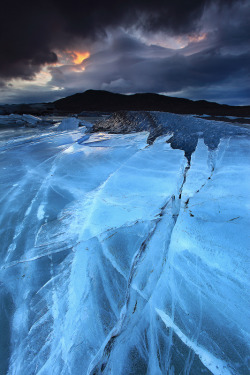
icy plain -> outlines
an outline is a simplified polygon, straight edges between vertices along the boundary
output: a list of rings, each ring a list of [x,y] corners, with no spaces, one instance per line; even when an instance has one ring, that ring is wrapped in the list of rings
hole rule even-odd
[[[0,374],[16,375],[157,374],[169,375],[186,374],[244,375],[249,373],[249,333],[250,312],[248,288],[249,284],[249,165],[250,131],[237,126],[185,116],[154,112],[119,114],[105,120],[91,132],[89,127],[70,126],[46,129],[19,129],[3,128],[0,132],[0,233],[1,237],[0,290]]]

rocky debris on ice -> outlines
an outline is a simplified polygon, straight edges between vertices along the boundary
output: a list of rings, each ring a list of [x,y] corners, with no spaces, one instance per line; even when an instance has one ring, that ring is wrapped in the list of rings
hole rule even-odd
[[[182,149],[190,163],[192,153],[195,151],[199,138],[203,138],[205,143],[211,150],[217,148],[222,137],[227,137],[232,134],[242,135],[246,131],[242,128],[233,126],[228,123],[222,123],[218,121],[207,121],[204,119],[195,117],[192,115],[182,115],[170,113],[160,112],[132,111],[120,111],[112,114],[109,118],[100,120],[94,124],[93,131],[102,131],[114,134],[124,134],[137,132],[148,131],[149,135],[147,141],[149,145],[153,144],[157,137],[167,134],[174,134],[168,141],[173,149]]]

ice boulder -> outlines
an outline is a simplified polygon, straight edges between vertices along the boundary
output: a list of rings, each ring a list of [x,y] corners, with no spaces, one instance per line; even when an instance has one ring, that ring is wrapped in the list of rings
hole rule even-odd
[[[18,125],[19,126],[23,126],[34,127],[41,123],[43,121],[38,117],[36,117],[32,115],[22,114],[24,115],[15,114],[12,114],[8,115],[4,115],[0,116],[0,123],[4,125],[14,126]]]
[[[26,123],[27,122],[23,119],[21,115],[15,114],[11,114],[9,115],[1,115],[0,118],[0,124],[4,126],[24,126]]]
[[[23,114],[22,117],[22,118],[26,123],[27,126],[35,126],[42,122],[41,118],[31,115],[27,114]]]
[[[63,119],[61,123],[59,124],[58,129],[58,130],[62,131],[67,130],[73,130],[77,129],[80,125],[81,121],[78,119],[74,117],[71,117]]]

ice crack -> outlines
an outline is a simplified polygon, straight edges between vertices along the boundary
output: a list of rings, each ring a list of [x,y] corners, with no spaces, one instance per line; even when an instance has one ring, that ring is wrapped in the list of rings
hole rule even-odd
[[[187,173],[190,168],[189,162],[184,169],[180,187],[177,194],[178,198],[177,200],[175,195],[172,195],[170,199],[167,200],[161,208],[157,218],[154,221],[154,223],[148,235],[141,245],[139,249],[133,258],[128,279],[126,295],[125,299],[125,303],[121,311],[120,317],[116,324],[109,334],[106,338],[103,344],[96,355],[91,362],[88,369],[87,374],[90,375],[96,375],[99,371],[103,372],[107,364],[107,361],[111,353],[114,344],[116,339],[121,332],[129,309],[128,309],[131,297],[131,288],[134,289],[132,285],[137,270],[139,266],[141,260],[150,242],[156,231],[159,224],[166,213],[168,207],[171,206],[172,215],[173,221],[169,236],[169,240],[167,245],[166,252],[168,252],[168,248],[171,240],[172,233],[176,224],[179,215],[182,190],[186,180]],[[133,308],[132,314],[134,314],[136,310],[137,306],[137,301]]]

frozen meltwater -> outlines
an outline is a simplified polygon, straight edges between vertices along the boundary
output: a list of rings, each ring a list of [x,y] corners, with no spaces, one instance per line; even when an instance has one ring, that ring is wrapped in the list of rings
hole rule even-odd
[[[249,149],[250,145],[249,130],[233,125],[185,116],[156,113],[127,113],[126,118],[116,115],[101,123],[102,131],[89,132],[89,126],[78,127],[77,120],[73,120],[56,129],[2,129],[0,133],[0,230],[1,236],[0,281],[0,374],[16,375],[153,374],[175,375],[186,374],[244,375],[249,373],[249,333],[250,312],[248,288],[249,284]]]

